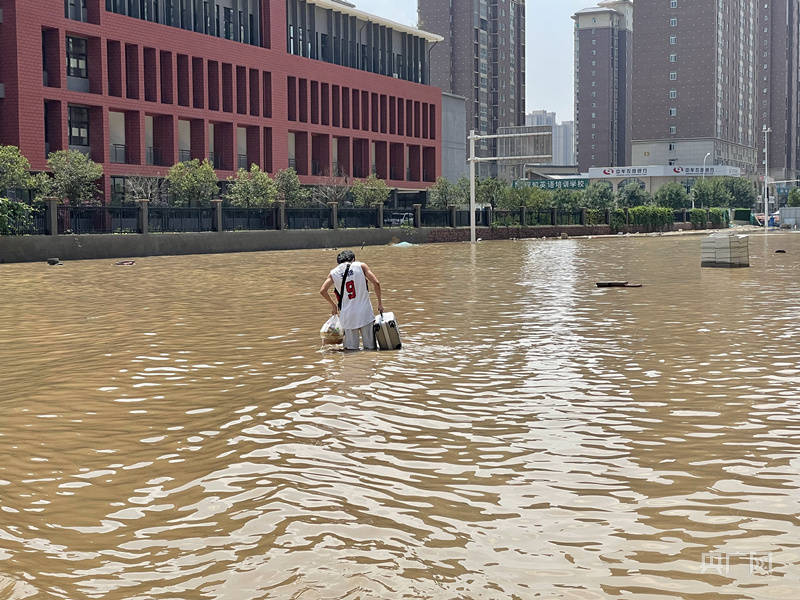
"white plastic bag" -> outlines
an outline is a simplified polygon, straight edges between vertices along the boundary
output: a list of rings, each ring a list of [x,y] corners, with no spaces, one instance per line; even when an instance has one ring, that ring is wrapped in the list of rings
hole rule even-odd
[[[344,332],[341,326],[340,320],[338,315],[332,315],[325,323],[320,330],[320,334],[323,344],[330,345],[342,343],[344,338]]]

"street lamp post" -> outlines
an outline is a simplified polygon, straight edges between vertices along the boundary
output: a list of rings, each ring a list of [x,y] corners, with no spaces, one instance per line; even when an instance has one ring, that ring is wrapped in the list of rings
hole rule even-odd
[[[769,214],[768,207],[769,209],[768,200],[768,170],[769,166],[768,161],[769,156],[768,153],[768,136],[772,131],[765,123],[763,127],[764,139],[764,163],[765,167],[764,176],[764,220],[765,234],[768,233],[768,222]]]
[[[704,182],[705,179],[706,165],[706,161],[710,156],[711,158],[711,153],[707,152],[703,160],[703,171],[701,177],[701,178]],[[693,210],[695,208],[694,201],[694,195],[692,195],[692,206]]]

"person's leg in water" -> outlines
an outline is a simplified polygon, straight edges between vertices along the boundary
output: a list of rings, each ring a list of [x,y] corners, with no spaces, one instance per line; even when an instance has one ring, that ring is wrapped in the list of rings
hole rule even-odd
[[[373,326],[374,322],[371,322],[360,329],[363,342],[363,346],[365,350],[377,350]]]
[[[359,329],[346,329],[344,332],[344,339],[343,346],[344,350],[359,350],[360,348]]]

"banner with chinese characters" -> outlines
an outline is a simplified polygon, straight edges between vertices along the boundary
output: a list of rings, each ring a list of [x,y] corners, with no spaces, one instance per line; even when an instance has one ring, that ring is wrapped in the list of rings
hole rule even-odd
[[[549,180],[515,180],[511,186],[515,188],[532,187],[541,189],[550,190],[568,189],[573,190],[583,190],[587,188],[589,184],[589,179],[551,179]]]

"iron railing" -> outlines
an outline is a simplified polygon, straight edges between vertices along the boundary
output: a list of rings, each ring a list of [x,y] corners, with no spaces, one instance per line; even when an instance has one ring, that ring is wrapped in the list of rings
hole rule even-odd
[[[330,228],[330,214],[331,212],[329,208],[286,208],[286,221],[289,229],[323,229]]]
[[[223,207],[222,211],[223,219],[223,230],[228,231],[255,230],[265,230],[276,229],[276,209],[271,207],[269,208],[252,208],[230,207]]]
[[[366,208],[338,208],[338,226],[344,228],[364,228],[375,227],[377,223],[377,210]]]
[[[248,162],[248,158],[246,154],[237,154],[237,165],[238,169],[248,170],[249,168]]]
[[[127,156],[127,149],[126,145],[120,144],[110,144],[110,162],[118,164],[125,164]]]
[[[178,150],[179,162],[188,162],[192,159],[191,156],[191,151],[189,150],[183,149]]]
[[[205,207],[150,207],[148,211],[148,229],[152,232],[202,232],[213,231],[213,209]]]
[[[139,208],[135,206],[59,206],[57,216],[59,233],[88,234],[138,233]]]
[[[450,210],[439,210],[427,209],[425,210],[421,210],[421,221],[420,225],[423,227],[446,227],[450,226]]]

